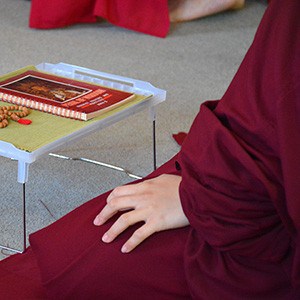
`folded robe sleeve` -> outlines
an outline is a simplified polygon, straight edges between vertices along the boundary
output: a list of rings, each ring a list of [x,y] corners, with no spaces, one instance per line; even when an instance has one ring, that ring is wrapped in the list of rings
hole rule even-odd
[[[185,141],[178,161],[182,170],[182,180],[180,192],[183,207],[192,227],[186,249],[185,266],[190,290],[195,297],[205,295],[204,299],[210,299],[215,295],[228,299],[244,299],[245,295],[261,299],[292,299],[300,296],[300,252],[299,248],[300,212],[300,25],[299,17],[300,2],[293,0],[284,1],[274,0],[270,4],[259,27],[253,43],[236,75],[224,96],[220,101],[207,102],[203,104]],[[293,283],[288,289],[296,291],[294,295],[287,296],[286,289],[287,279]]]

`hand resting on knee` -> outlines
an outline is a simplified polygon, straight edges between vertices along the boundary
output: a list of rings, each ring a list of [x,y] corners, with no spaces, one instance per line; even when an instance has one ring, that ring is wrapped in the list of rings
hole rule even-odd
[[[183,211],[179,195],[179,185],[181,181],[181,176],[164,174],[161,176],[135,184],[122,186],[115,188],[110,194],[107,199],[107,203],[100,213],[94,218],[94,224],[98,226],[102,225],[119,211],[125,211],[102,237],[102,240],[107,243],[111,242],[128,227],[141,221],[145,223],[136,230],[123,246],[121,250],[124,254],[131,251],[143,241],[155,232],[187,226],[189,222]]]

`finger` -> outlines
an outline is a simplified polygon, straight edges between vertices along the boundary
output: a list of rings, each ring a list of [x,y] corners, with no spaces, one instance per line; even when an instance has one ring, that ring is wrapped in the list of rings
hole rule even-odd
[[[132,209],[135,207],[135,201],[134,196],[126,196],[122,197],[114,198],[106,204],[99,214],[95,217],[94,221],[94,225],[98,226],[103,224],[114,215],[118,212],[121,211]]]
[[[139,183],[126,185],[117,187],[111,192],[107,198],[107,202],[111,201],[113,198],[132,195],[137,194],[138,194],[144,190],[144,188],[145,182],[141,182]]]
[[[102,225],[110,218],[117,213],[117,211],[108,213],[104,211],[106,207],[106,205],[101,212],[96,216],[93,222],[94,225],[98,226]]]
[[[144,225],[135,231],[128,241],[122,246],[121,251],[123,253],[128,253],[138,246],[140,244],[147,238],[152,235],[155,231],[153,227],[152,227],[147,224]]]
[[[121,215],[110,228],[102,237],[102,241],[108,243],[112,241],[120,234],[130,226],[144,220],[142,218],[143,214],[142,212],[133,210],[133,211],[128,212]]]

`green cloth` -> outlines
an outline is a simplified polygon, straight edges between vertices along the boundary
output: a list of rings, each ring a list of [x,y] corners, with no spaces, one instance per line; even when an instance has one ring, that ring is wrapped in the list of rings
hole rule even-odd
[[[134,100],[119,107],[96,118],[86,121],[75,120],[57,116],[34,110],[30,110],[30,114],[25,118],[33,121],[30,125],[22,125],[9,119],[9,125],[4,128],[0,128],[0,140],[13,144],[17,148],[30,152],[34,151],[41,147],[68,135],[92,123],[107,117],[115,113],[140,102],[149,97],[146,96],[136,95]],[[0,106],[6,106],[11,104],[0,101]]]

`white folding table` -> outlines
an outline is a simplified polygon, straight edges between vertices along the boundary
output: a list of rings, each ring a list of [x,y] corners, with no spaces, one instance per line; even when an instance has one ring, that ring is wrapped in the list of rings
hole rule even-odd
[[[56,75],[63,76],[105,86],[146,96],[146,99],[124,109],[118,111],[105,118],[95,122],[89,123],[84,127],[72,133],[58,139],[31,152],[26,151],[16,148],[13,144],[0,140],[0,156],[6,157],[18,161],[18,176],[17,181],[22,184],[23,193],[22,197],[23,201],[23,251],[0,245],[0,249],[16,252],[21,252],[25,251],[26,247],[27,234],[26,229],[26,199],[25,184],[28,180],[29,165],[44,155],[50,154],[55,156],[54,152],[70,143],[96,131],[103,129],[140,111],[148,109],[153,126],[153,160],[154,170],[156,167],[156,149],[155,126],[156,115],[154,106],[166,100],[166,91],[157,88],[147,82],[142,81],[89,69],[64,63],[59,63],[55,64],[49,63],[41,63],[35,67],[39,70],[51,73]],[[93,162],[87,159],[81,159],[90,162]]]

